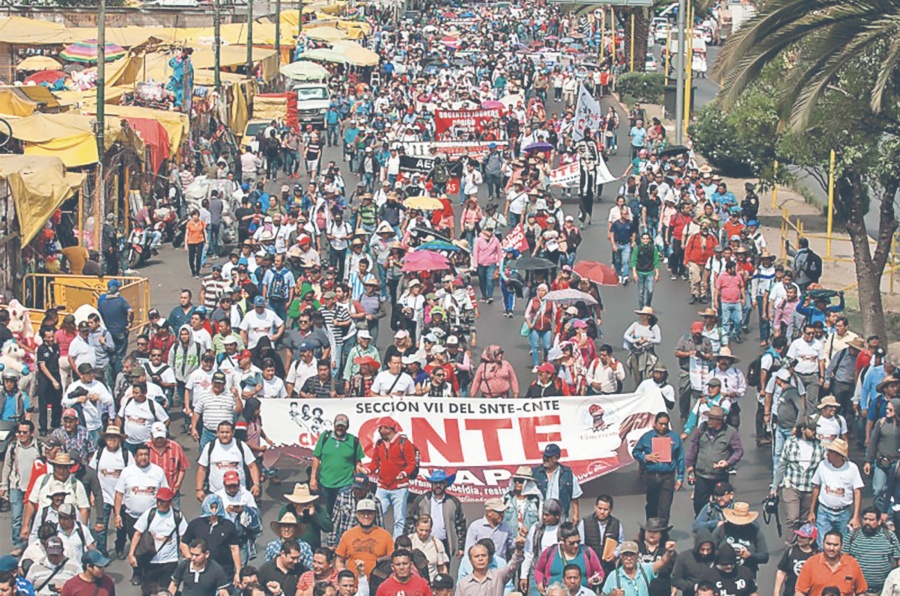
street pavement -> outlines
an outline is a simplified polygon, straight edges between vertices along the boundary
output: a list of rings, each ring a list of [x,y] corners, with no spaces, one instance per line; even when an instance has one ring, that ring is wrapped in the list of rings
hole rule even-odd
[[[698,306],[688,304],[687,282],[669,280],[668,270],[663,270],[656,288],[652,305],[659,315],[663,341],[658,351],[661,361],[677,376],[677,361],[672,353],[676,342],[697,317]],[[770,479],[771,455],[769,449],[756,449],[753,433],[753,414],[755,410],[755,395],[751,392],[742,399],[743,421],[740,434],[746,451],[733,479],[737,500],[748,502],[758,512]],[[581,502],[581,512],[591,512],[596,495],[607,493],[615,498],[614,514],[623,521],[627,538],[639,531],[638,522],[644,520],[644,497],[636,466],[632,465],[586,484]],[[471,355],[477,359],[487,340],[505,346],[507,358],[515,368],[523,392],[532,379],[527,340],[518,333],[524,307],[521,301],[517,304],[515,325],[502,316],[500,300],[491,305],[480,304],[481,315],[477,322],[480,342]],[[191,288],[197,296],[200,282],[191,278],[185,251],[167,246],[138,273],[150,279],[153,305],[165,316],[177,304],[180,287]],[[625,359],[621,336],[635,317],[633,310],[637,308],[636,286],[632,284],[626,287],[608,287],[601,289],[605,309],[602,323],[603,341],[615,347],[617,359]],[[577,257],[611,263],[610,246],[606,237],[606,220],[618,184],[609,184],[604,190],[601,203],[594,207],[594,225],[584,229],[584,240]],[[258,541],[260,549],[273,538],[268,525],[284,502],[283,495],[291,490],[293,483],[307,480],[304,466],[281,468],[282,486],[266,484],[261,504],[265,531]],[[676,495],[671,517],[675,526],[671,536],[681,550],[693,547],[689,525],[693,518],[689,485]],[[774,582],[774,567],[783,549],[783,540],[778,538],[773,525],[765,526],[759,516],[772,558],[759,574],[760,594],[771,595]],[[622,114],[618,154],[612,157],[609,168],[614,175],[620,175],[628,165],[627,115]],[[138,594],[139,590],[129,585],[130,569],[125,562],[115,561],[107,571],[117,580],[119,594]],[[733,346],[743,369],[757,355],[756,326],[754,322],[747,342]],[[199,504],[193,497],[194,466],[188,471],[182,503],[185,515],[191,520],[199,514]],[[4,553],[10,550],[9,513],[0,514],[0,547]],[[173,424],[175,438],[184,444],[189,460],[196,461],[197,445],[180,432],[180,424]],[[464,506],[469,522],[483,515],[483,509],[475,503]],[[355,187],[358,178],[343,167],[347,189]],[[338,148],[326,148],[324,159],[341,161]],[[577,215],[577,203],[568,200],[563,206],[567,214]],[[270,191],[277,191],[283,180],[270,183]],[[625,391],[633,390],[633,381],[626,380]],[[554,113],[560,111],[559,104],[549,106]],[[611,100],[603,99],[604,113]],[[253,563],[260,566],[263,561],[256,559]],[[267,421],[268,426],[279,421]]]

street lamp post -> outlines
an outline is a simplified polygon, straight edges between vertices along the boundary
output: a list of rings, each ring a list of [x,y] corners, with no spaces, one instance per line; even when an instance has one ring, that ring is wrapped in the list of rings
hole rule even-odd
[[[220,69],[221,49],[221,27],[220,0],[214,0],[214,84],[217,92],[221,92],[221,73]]]
[[[253,0],[247,0],[248,4],[247,23],[247,46],[246,50],[247,54],[246,60],[247,76],[252,78],[253,66]]]
[[[678,50],[676,56],[676,70],[677,74],[676,85],[676,102],[674,119],[676,123],[675,130],[675,143],[679,145],[683,143],[683,126],[681,124],[684,112],[685,84],[685,22],[686,0],[679,0],[677,20],[677,28]]]
[[[98,64],[97,69],[98,81],[96,95],[97,102],[96,115],[96,138],[98,154],[97,169],[97,180],[94,201],[94,239],[97,252],[103,252],[100,243],[101,236],[99,232],[103,220],[101,212],[105,191],[104,186],[105,120],[105,0],[99,0],[97,44],[97,54]],[[83,236],[80,241],[84,241]]]
[[[281,21],[280,17],[281,9],[281,0],[276,0],[275,30],[274,48],[277,58],[277,62],[280,67],[281,63],[280,38],[280,31]]]

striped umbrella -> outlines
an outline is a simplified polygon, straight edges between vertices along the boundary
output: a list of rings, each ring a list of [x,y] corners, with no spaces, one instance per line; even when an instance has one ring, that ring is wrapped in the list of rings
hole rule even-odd
[[[79,41],[68,46],[61,52],[60,57],[65,60],[70,62],[85,63],[96,63],[98,60],[98,51],[97,40],[93,39]],[[105,47],[105,61],[108,62],[123,58],[126,54],[126,50],[117,44],[111,43],[107,43]]]

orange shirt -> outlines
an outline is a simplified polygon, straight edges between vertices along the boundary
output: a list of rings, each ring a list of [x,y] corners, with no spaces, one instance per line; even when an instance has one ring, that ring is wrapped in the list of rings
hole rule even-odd
[[[199,219],[195,221],[193,219],[189,219],[186,224],[186,240],[187,244],[197,244],[205,242],[205,231],[206,223]]]
[[[797,580],[795,591],[808,596],[820,596],[824,587],[835,586],[840,590],[842,596],[849,596],[865,593],[868,587],[858,563],[852,555],[842,554],[836,569],[832,570],[825,561],[824,553],[819,553],[809,558],[804,564]]]
[[[369,576],[379,558],[390,555],[393,551],[393,539],[391,534],[382,528],[375,526],[369,533],[365,533],[358,525],[344,532],[335,553],[344,560],[344,567],[356,574],[356,567],[355,560],[362,560],[365,564],[364,573]]]

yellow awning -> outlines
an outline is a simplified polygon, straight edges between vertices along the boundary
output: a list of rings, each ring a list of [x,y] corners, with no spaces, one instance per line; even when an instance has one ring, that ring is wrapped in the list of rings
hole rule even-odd
[[[25,117],[31,115],[37,107],[38,102],[31,99],[17,87],[4,87],[0,89],[0,114],[19,117]]]
[[[380,58],[378,54],[354,42],[348,41],[336,41],[331,44],[333,50],[343,55],[348,63],[358,66],[373,66],[379,64]]]
[[[168,135],[170,148],[170,155],[175,155],[180,148],[182,140],[190,132],[190,120],[188,115],[180,112],[154,109],[132,106],[111,106],[107,105],[105,114],[126,117],[143,118],[157,120],[165,129]]]
[[[331,27],[318,27],[307,30],[306,34],[310,39],[320,41],[336,41],[348,39],[349,36],[347,32]]]
[[[19,226],[22,237],[21,242],[23,246],[31,241],[49,218],[62,203],[73,195],[83,182],[84,175],[75,173],[66,173],[65,164],[57,157],[45,157],[14,155],[0,155],[0,179],[5,179],[9,185],[14,199]]]
[[[74,40],[69,32],[63,24],[17,16],[0,18],[0,43],[4,43],[20,45],[54,45],[68,43]]]

